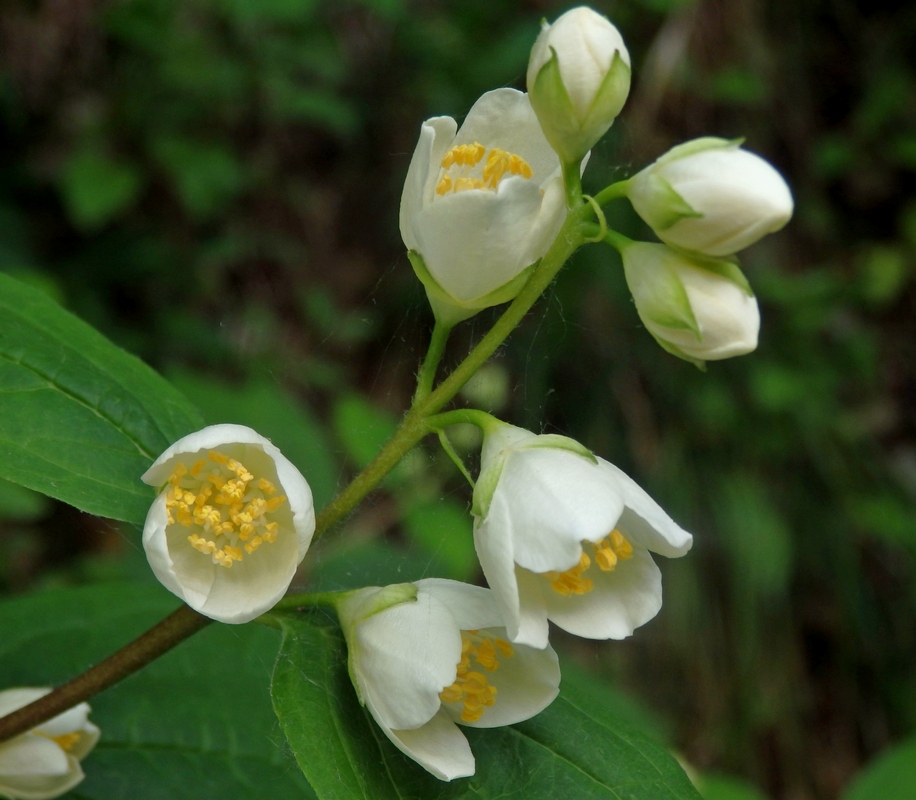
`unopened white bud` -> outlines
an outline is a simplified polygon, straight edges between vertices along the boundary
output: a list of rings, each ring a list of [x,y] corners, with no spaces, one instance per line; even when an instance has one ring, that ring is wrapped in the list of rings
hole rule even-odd
[[[728,358],[753,352],[757,345],[760,323],[759,307],[750,287],[735,260],[710,258],[676,251],[662,244],[634,242],[622,250],[625,275],[639,315],[648,330],[663,348],[674,355],[702,366],[702,362]]]
[[[607,131],[625,103],[630,88],[630,57],[619,31],[603,16],[584,6],[571,9],[558,18],[552,25],[545,24],[533,47],[527,73],[527,86],[532,105],[547,139],[564,163],[577,163]]]
[[[653,229],[657,236],[669,245],[712,256],[730,255],[754,243],[767,234],[781,229],[790,219],[793,211],[793,199],[785,180],[767,161],[739,146],[740,142],[706,136],[677,146],[628,181],[627,193],[635,210]]]

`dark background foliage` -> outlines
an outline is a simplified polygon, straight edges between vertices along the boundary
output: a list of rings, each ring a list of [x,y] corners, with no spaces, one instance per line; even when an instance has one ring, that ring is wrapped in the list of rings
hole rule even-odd
[[[594,4],[621,28],[634,60],[634,87],[624,113],[593,154],[585,185],[593,190],[633,172],[679,141],[702,135],[740,137],[784,171],[797,199],[791,226],[742,255],[763,309],[764,328],[758,353],[700,371],[663,353],[639,325],[615,253],[595,246],[580,252],[466,397],[519,425],[573,435],[635,476],[697,539],[690,556],[664,565],[667,601],[660,617],[625,643],[562,642],[642,722],[658,731],[697,769],[743,776],[772,798],[834,799],[875,753],[916,733],[916,510],[916,339],[913,335],[916,141],[916,7],[903,3],[858,4],[847,0],[624,0]],[[245,421],[270,436],[306,471],[320,504],[369,455],[407,403],[431,322],[425,299],[407,263],[397,231],[398,194],[422,118],[443,113],[460,117],[490,87],[523,85],[526,58],[542,17],[554,18],[566,3],[495,0],[8,0],[0,8],[0,269],[43,287],[76,313],[168,375],[214,421]],[[452,468],[431,449],[407,461],[380,492],[308,561],[302,585],[351,585],[432,574],[477,579],[465,508],[469,495]],[[0,587],[6,592],[147,573],[135,532],[81,515],[8,483],[0,486]],[[446,362],[455,363],[493,317],[488,313],[458,329]],[[608,217],[630,236],[652,236],[622,203]]]

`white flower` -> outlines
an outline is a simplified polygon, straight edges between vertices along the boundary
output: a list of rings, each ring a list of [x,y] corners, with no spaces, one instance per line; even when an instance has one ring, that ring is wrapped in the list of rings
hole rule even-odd
[[[81,782],[84,777],[80,762],[94,747],[99,738],[99,729],[88,721],[89,705],[84,702],[41,724],[29,731],[0,744],[0,796],[17,800],[43,800],[59,797]],[[0,692],[0,718],[37,700],[50,692],[50,688],[28,688],[10,689]]]
[[[566,216],[565,194],[557,156],[546,141],[526,95],[510,88],[487,92],[476,102],[459,130],[451,117],[436,117],[424,122],[405,182],[400,207],[400,231],[414,267],[439,318],[452,322],[471,316],[480,309],[512,300],[527,280],[526,269],[543,256],[558,232]]]
[[[623,639],[656,615],[661,606],[661,576],[648,551],[671,557],[683,556],[692,546],[692,536],[680,528],[628,475],[567,437],[534,434],[507,424],[486,432],[474,502],[475,543],[482,568],[503,616],[511,641],[542,648],[548,640],[548,619],[572,634],[593,639]]]
[[[626,101],[630,85],[630,57],[619,31],[608,19],[589,8],[582,6],[567,11],[551,25],[545,24],[532,50],[527,73],[527,86],[533,106],[547,138],[565,163],[576,163],[606,133]]]
[[[266,439],[247,427],[220,423],[184,437],[167,449],[141,478],[147,483],[162,490],[149,511],[143,531],[143,544],[152,569],[163,585],[200,613],[220,622],[245,623],[270,609],[283,596],[307,550],[316,526],[310,487],[297,469]]]
[[[621,252],[627,282],[641,320],[663,348],[674,355],[699,364],[708,360],[719,360],[749,353],[757,347],[760,321],[758,304],[747,281],[734,260],[709,258],[669,248],[665,245],[637,242],[625,246]]]
[[[793,212],[792,195],[784,179],[767,161],[740,147],[740,142],[708,137],[687,142],[675,147],[628,181],[627,194],[637,212],[653,229],[660,239],[670,245],[712,256],[726,256],[749,246],[767,234],[781,229],[789,220]]]
[[[545,642],[541,649],[511,645],[507,640],[504,625],[489,590],[449,580],[427,579],[411,584],[360,589],[347,595],[337,608],[349,650],[350,673],[360,699],[394,745],[442,781],[474,774],[476,764],[468,742],[455,723],[482,728],[510,725],[537,714],[557,696],[560,675],[556,654]]]

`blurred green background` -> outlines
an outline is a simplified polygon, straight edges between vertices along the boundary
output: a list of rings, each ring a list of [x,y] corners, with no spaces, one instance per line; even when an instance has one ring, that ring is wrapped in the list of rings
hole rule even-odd
[[[916,251],[916,5],[897,2],[710,0],[623,0],[593,4],[619,25],[633,56],[634,87],[622,115],[593,154],[584,182],[591,191],[632,173],[678,142],[701,135],[737,137],[782,169],[795,193],[798,211],[789,227],[742,254],[765,319],[758,353],[700,371],[663,353],[640,326],[614,252],[595,245],[579,254],[466,396],[469,401],[530,429],[572,434],[637,478],[697,540],[689,557],[663,565],[667,599],[661,615],[629,641],[595,644],[557,637],[627,717],[665,739],[701,777],[709,800],[838,798],[877,755],[916,734],[916,362],[914,262]],[[306,472],[320,505],[375,451],[408,403],[432,319],[404,254],[396,226],[400,188],[422,119],[442,113],[460,117],[483,91],[508,84],[522,89],[527,56],[542,17],[555,17],[570,4],[514,0],[6,0],[0,8],[0,269],[35,284],[173,380],[214,421],[242,421],[272,438]],[[368,503],[308,558],[300,583],[331,588],[436,575],[479,580],[470,534],[467,486],[433,446],[412,454]],[[6,593],[128,576],[150,581],[136,533],[0,483],[0,590]],[[457,329],[445,362],[455,364],[495,317],[490,311]],[[628,206],[609,208],[609,221],[631,236],[652,238]],[[881,800],[898,795],[862,784],[846,797]],[[456,441],[473,460],[473,434]]]

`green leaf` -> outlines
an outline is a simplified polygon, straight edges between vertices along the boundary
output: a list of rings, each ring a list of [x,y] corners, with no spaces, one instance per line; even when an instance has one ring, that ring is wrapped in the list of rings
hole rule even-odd
[[[132,677],[92,699],[91,720],[102,729],[99,743],[83,762],[86,780],[65,797],[71,800],[220,800],[243,797],[268,797],[272,800],[305,800],[315,797],[285,749],[269,701],[268,686],[270,654],[277,645],[277,633],[260,626],[232,626],[212,625]],[[57,685],[105,657],[175,609],[176,600],[161,587],[109,586],[48,592],[8,602],[0,606],[4,637],[0,638],[0,687]]]
[[[869,764],[842,796],[840,800],[912,800],[916,795],[916,738],[912,738],[883,752],[879,757]]]
[[[405,529],[411,543],[421,550],[428,559],[433,559],[424,575],[436,575],[457,580],[467,580],[477,573],[478,563],[473,540],[471,517],[464,504],[446,498],[420,502],[410,506],[404,514]]]
[[[98,515],[142,524],[154,493],[138,479],[152,461],[176,439],[202,426],[198,413],[172,386],[139,360],[111,343],[95,330],[67,312],[40,291],[0,274],[0,418],[0,476]]]
[[[758,789],[747,782],[728,776],[720,774],[706,774],[697,782],[704,800],[767,800],[766,796]]]
[[[272,684],[274,707],[298,761],[320,800],[497,800],[551,800],[568,797],[595,800],[695,800],[700,797],[670,753],[610,715],[581,689],[565,687],[557,701],[535,718],[515,726],[488,730],[464,728],[478,762],[475,777],[442,783],[397,750],[359,704],[347,673],[345,644],[335,623],[322,613],[313,612],[301,618],[283,620],[284,634]]]

